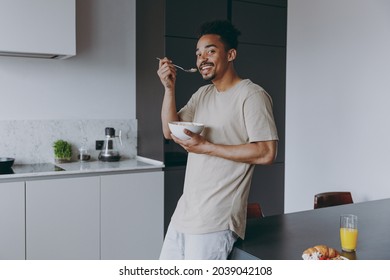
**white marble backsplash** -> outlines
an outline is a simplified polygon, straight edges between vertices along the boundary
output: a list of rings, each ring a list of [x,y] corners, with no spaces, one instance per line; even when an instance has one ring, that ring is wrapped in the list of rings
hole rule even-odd
[[[0,157],[11,157],[15,158],[15,164],[25,164],[54,162],[53,142],[59,139],[67,141],[72,144],[73,156],[72,160],[76,161],[79,147],[83,147],[87,149],[93,160],[97,159],[99,152],[95,150],[95,144],[96,140],[105,140],[105,127],[113,127],[116,131],[116,135],[121,129],[122,142],[123,146],[117,147],[123,159],[135,158],[137,154],[137,121],[134,119],[114,119],[112,120],[0,120],[0,134],[1,138],[0,151]]]

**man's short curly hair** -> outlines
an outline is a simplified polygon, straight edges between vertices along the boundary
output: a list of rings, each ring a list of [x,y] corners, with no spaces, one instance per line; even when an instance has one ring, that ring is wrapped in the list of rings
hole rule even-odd
[[[242,33],[232,25],[230,21],[224,20],[216,20],[214,21],[206,22],[202,24],[199,30],[199,35],[198,39],[204,35],[211,34],[220,35],[221,39],[225,46],[226,50],[233,49],[237,49],[238,45],[238,37]]]

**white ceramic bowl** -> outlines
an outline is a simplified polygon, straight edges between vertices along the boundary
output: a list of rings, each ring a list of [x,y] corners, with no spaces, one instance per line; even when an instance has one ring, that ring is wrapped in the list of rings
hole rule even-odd
[[[173,135],[182,140],[186,140],[190,139],[190,137],[184,133],[184,129],[190,130],[190,131],[194,133],[199,134],[201,133],[204,127],[204,125],[199,123],[189,122],[170,122],[168,123],[170,131]]]

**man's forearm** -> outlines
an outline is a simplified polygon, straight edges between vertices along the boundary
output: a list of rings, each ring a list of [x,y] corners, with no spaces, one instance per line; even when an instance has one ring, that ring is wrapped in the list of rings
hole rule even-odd
[[[173,121],[178,121],[179,119],[177,112],[176,106],[175,95],[173,90],[166,90],[164,95],[162,107],[161,116],[163,131],[164,137],[167,139],[171,139],[170,132],[168,125],[168,122]]]
[[[202,136],[193,133],[189,131],[185,131],[186,134],[191,137],[189,140],[182,140],[173,136],[174,141],[182,146],[186,151],[201,154],[205,154],[239,162],[264,165],[272,164],[276,158],[278,141],[274,140],[266,141],[261,141],[238,145],[229,145],[215,144],[208,141]]]
[[[252,164],[256,164],[265,165],[272,164],[276,157],[277,143],[276,141],[266,141],[262,142],[258,142],[239,145],[219,145],[210,143],[209,149],[207,154],[239,162],[243,162]]]

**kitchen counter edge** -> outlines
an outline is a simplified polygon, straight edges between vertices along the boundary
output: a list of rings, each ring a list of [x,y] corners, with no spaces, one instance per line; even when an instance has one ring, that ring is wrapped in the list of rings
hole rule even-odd
[[[139,156],[133,159],[127,159],[116,162],[107,162],[95,161],[77,162],[65,163],[61,164],[55,163],[55,165],[65,170],[63,171],[55,171],[41,172],[1,175],[0,177],[0,183],[3,182],[17,181],[33,179],[53,178],[58,177],[77,176],[100,175],[107,175],[117,173],[137,172],[152,171],[160,171],[165,167],[163,162]]]

